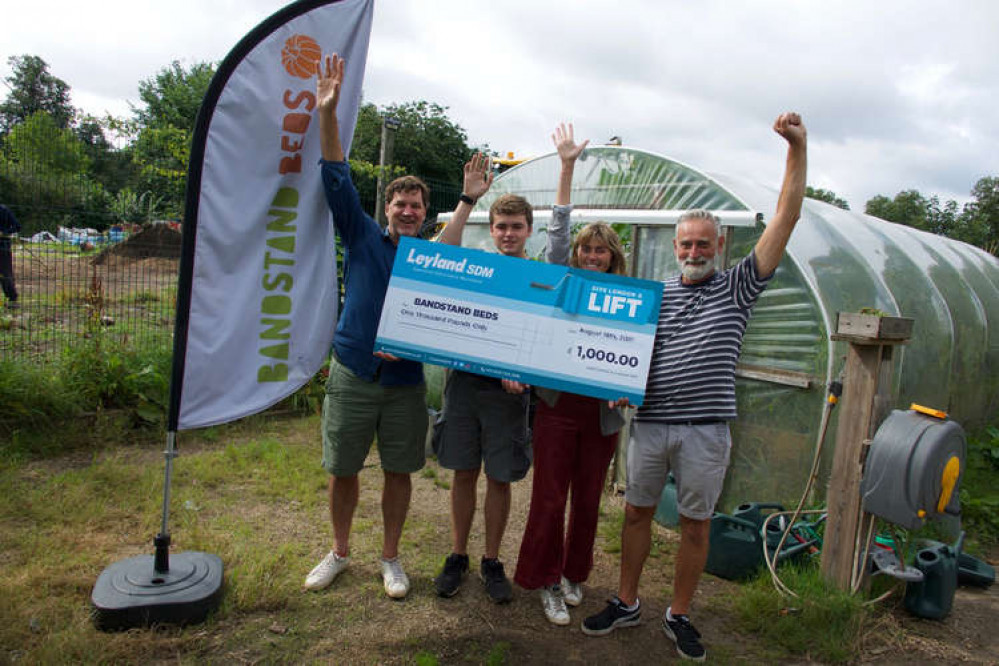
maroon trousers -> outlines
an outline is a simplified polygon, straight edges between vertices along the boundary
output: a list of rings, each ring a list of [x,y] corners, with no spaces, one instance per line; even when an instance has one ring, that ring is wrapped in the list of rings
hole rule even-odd
[[[598,399],[562,392],[554,408],[539,400],[533,429],[534,471],[530,509],[514,579],[519,586],[530,590],[558,583],[562,575],[574,583],[585,582],[592,568],[594,544],[600,501],[608,467],[616,448],[617,435],[602,436],[600,429],[600,403]],[[567,500],[569,504],[568,527],[564,526]]]

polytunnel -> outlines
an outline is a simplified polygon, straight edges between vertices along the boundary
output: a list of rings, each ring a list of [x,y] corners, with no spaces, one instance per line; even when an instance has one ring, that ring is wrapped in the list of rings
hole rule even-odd
[[[831,340],[838,312],[856,312],[866,307],[915,320],[911,340],[893,353],[894,406],[904,409],[914,402],[946,411],[968,430],[993,420],[999,408],[999,260],[977,247],[806,198],[801,216],[776,275],[754,309],[746,332],[737,371],[738,420],[732,423],[732,461],[720,510],[748,501],[793,503],[799,497],[812,461],[828,385],[842,370],[848,343]],[[703,172],[663,156],[631,147],[601,146],[588,148],[576,164],[572,194],[574,227],[599,219],[614,224],[629,248],[629,273],[636,277],[661,280],[678,271],[671,245],[678,216],[690,208],[707,208],[720,216],[727,240],[721,262],[731,266],[751,250],[776,206],[779,182],[767,186],[745,178]],[[489,193],[478,202],[464,233],[463,245],[491,250],[487,211],[494,198],[509,192],[525,196],[535,209],[534,231],[527,247],[532,256],[541,256],[560,169],[559,157],[554,153],[525,162],[498,176]],[[823,478],[827,477],[835,435],[835,411],[825,450]]]

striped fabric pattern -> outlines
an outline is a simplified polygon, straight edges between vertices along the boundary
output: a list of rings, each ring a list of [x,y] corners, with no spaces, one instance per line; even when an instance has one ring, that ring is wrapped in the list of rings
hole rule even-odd
[[[644,403],[634,417],[639,420],[669,422],[732,420],[736,418],[735,369],[751,309],[772,276],[761,278],[758,274],[754,254],[750,253],[734,267],[714,275],[711,279],[696,285],[683,285],[678,276],[666,280]]]

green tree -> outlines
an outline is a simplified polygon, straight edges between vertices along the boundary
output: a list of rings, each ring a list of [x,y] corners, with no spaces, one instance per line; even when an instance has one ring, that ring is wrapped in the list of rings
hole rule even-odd
[[[13,71],[5,80],[10,89],[8,96],[0,106],[0,134],[6,134],[17,124],[23,122],[38,112],[47,112],[57,128],[68,128],[76,112],[70,103],[70,87],[66,82],[48,72],[48,64],[40,57],[32,55],[10,56],[7,61]]]
[[[46,112],[40,110],[15,126],[2,140],[3,156],[0,166],[4,202],[16,205],[20,210],[25,234],[42,228],[53,229],[59,224],[67,226],[88,226],[103,230],[108,224],[104,215],[108,201],[104,187],[90,177],[91,160],[84,144],[72,130],[58,126],[57,120]]]
[[[865,207],[866,213],[889,221],[907,225],[922,230],[929,230],[929,200],[916,190],[907,190],[898,193],[892,200],[880,194],[868,201]]]
[[[392,164],[400,167],[406,172],[427,179],[460,185],[462,178],[462,167],[474,151],[468,145],[466,131],[446,115],[447,107],[421,100],[390,105],[379,110],[372,104],[365,104],[360,109],[351,149],[351,159],[379,164],[382,121],[383,117],[392,117],[400,122],[395,134]]]
[[[365,103],[359,109],[350,151],[350,159],[352,163],[356,160],[378,165],[381,139],[382,115],[373,103]]]
[[[805,196],[814,199],[826,202],[845,210],[850,210],[848,202],[837,195],[832,191],[819,188],[814,188],[806,185]]]
[[[216,69],[215,64],[203,62],[196,63],[187,69],[177,60],[161,70],[153,77],[139,82],[139,97],[143,106],[133,107],[134,118],[142,128],[156,128],[173,127],[193,132],[198,111]]]
[[[961,228],[969,237],[966,242],[971,242],[985,249],[994,255],[999,254],[999,177],[983,177],[977,181],[971,192],[972,201],[966,204],[962,213]]]
[[[117,148],[108,137],[119,133],[121,122],[110,115],[100,118],[81,113],[77,115],[73,129],[91,163],[90,172],[91,177],[102,184],[110,192],[116,192],[129,187],[135,182],[136,172],[129,152]]]
[[[136,136],[130,148],[130,154],[138,173],[132,188],[137,193],[149,193],[160,202],[160,210],[172,217],[181,217],[191,141],[198,111],[217,67],[210,63],[196,63],[187,69],[178,61],[174,61],[154,76],[139,83],[139,95],[142,105],[133,108]]]

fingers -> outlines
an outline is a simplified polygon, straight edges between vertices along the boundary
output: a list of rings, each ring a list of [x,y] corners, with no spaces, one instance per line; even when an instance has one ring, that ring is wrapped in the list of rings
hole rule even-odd
[[[528,387],[528,385],[522,383],[514,380],[501,379],[501,385],[505,391],[511,394],[522,394]]]
[[[325,56],[321,61],[319,67],[317,67],[317,72],[319,80],[333,78],[339,81],[343,80],[345,60],[335,53],[332,53]]]
[[[795,112],[784,112],[778,116],[774,124],[774,130],[780,134],[784,134],[790,126],[801,126],[802,122],[799,114]]]

